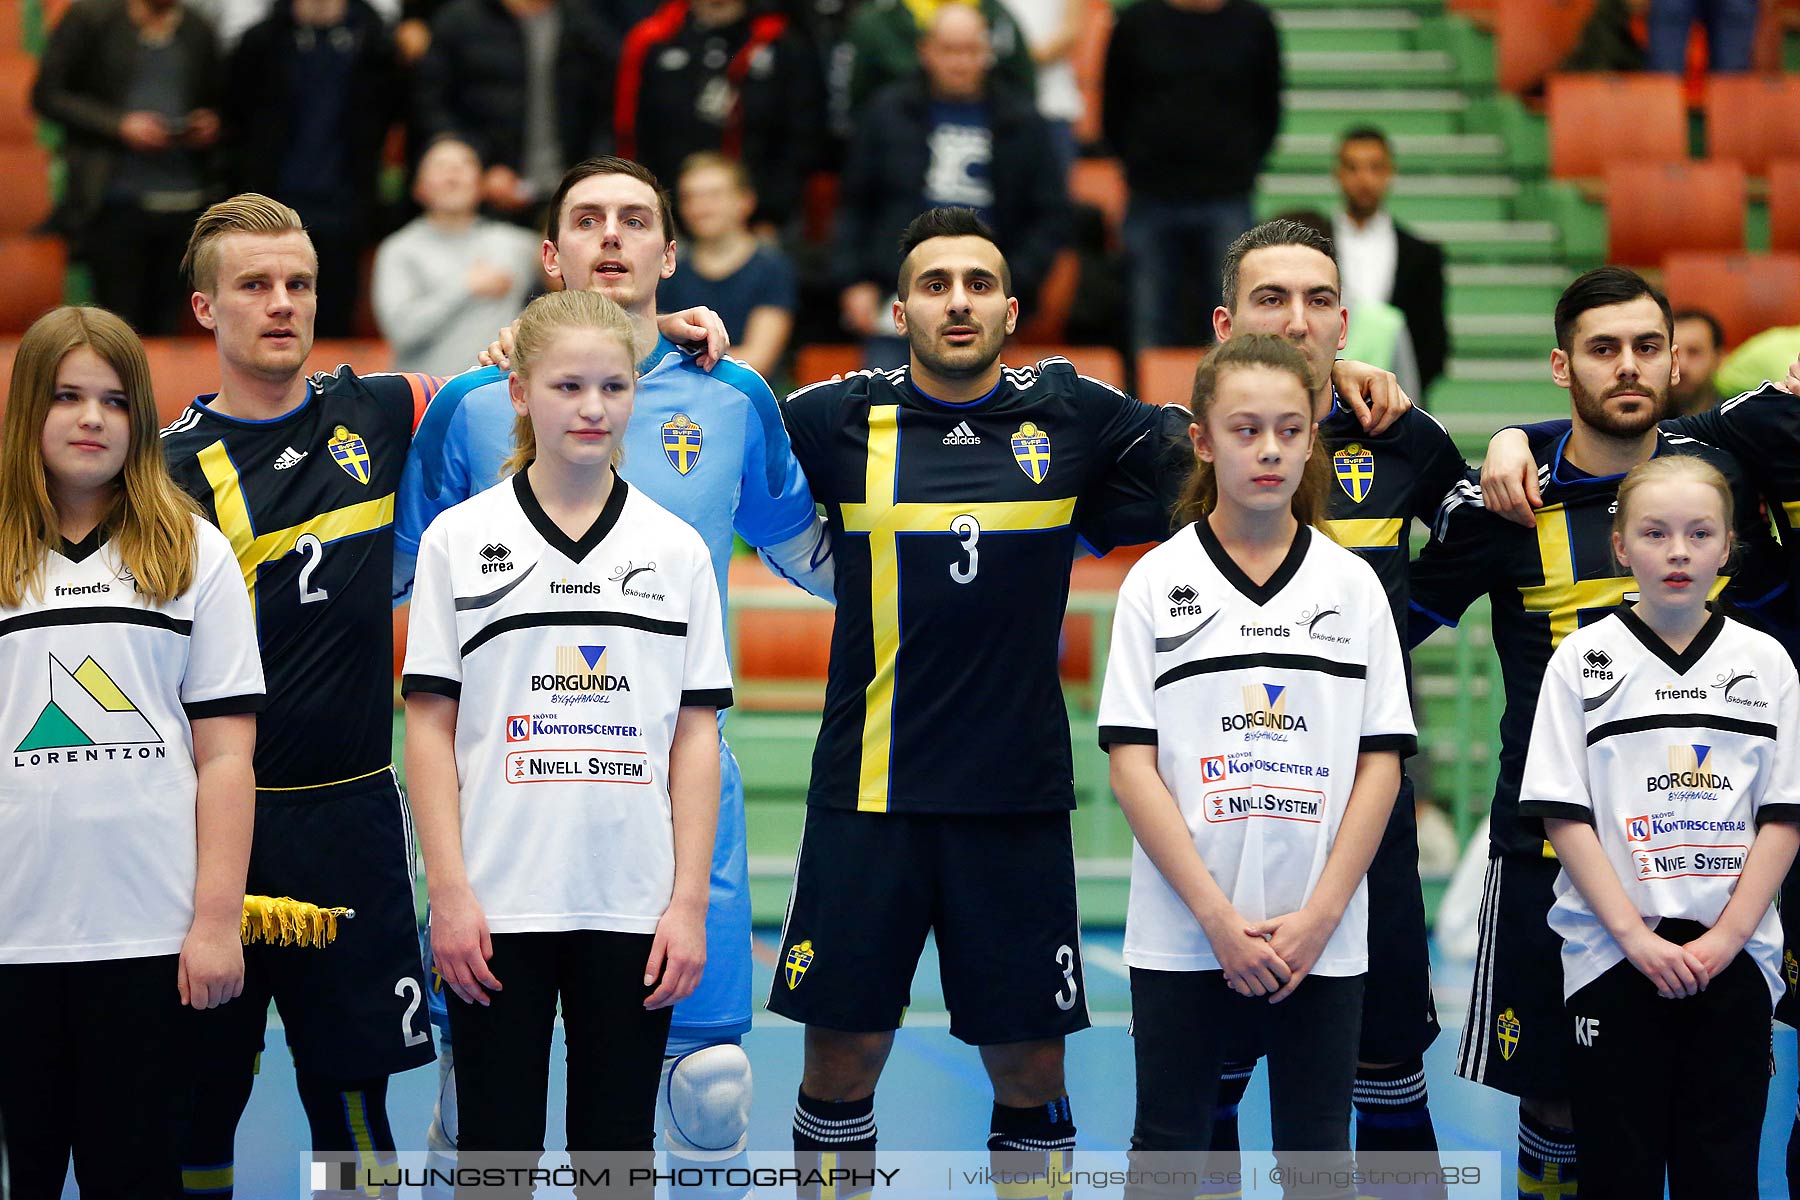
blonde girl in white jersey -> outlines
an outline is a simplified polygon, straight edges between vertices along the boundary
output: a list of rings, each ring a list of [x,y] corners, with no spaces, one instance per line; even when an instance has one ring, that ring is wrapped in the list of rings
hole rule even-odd
[[[700,536],[629,487],[614,470],[635,397],[637,353],[628,316],[597,293],[565,290],[538,298],[521,318],[513,355],[512,399],[517,416],[510,480],[439,515],[422,546],[403,689],[407,705],[406,764],[429,885],[433,956],[447,986],[457,1055],[455,1082],[463,1166],[485,1151],[543,1152],[552,1026],[560,1006],[569,1046],[567,1137],[573,1151],[651,1151],[655,1099],[672,1006],[697,986],[705,963],[705,917],[719,783],[717,708],[731,703],[716,590]],[[615,666],[590,661],[591,682],[553,683],[552,691],[616,691],[605,706],[562,707],[552,693],[523,690],[565,642],[585,642]],[[594,575],[621,544],[640,547],[635,562],[657,570],[638,590],[697,610],[690,627],[634,613],[623,570]],[[616,774],[573,779],[590,759],[619,763],[605,739],[628,739],[639,782],[667,781],[666,815],[653,788],[621,787]],[[514,572],[457,582],[484,540],[510,542]],[[655,681],[697,658],[726,686],[700,692]],[[547,779],[519,759],[499,773],[505,738],[560,767]],[[645,865],[673,862],[651,888],[625,896],[615,884]],[[601,731],[563,751],[553,730],[578,722]],[[632,640],[648,628],[665,638],[653,647]],[[666,745],[646,731],[673,727]]]
[[[1696,457],[1664,455],[1634,468],[1620,484],[1613,536],[1614,553],[1637,581],[1637,601],[1565,638],[1546,671],[1523,776],[1520,814],[1540,817],[1562,866],[1548,923],[1563,937],[1564,993],[1575,1036],[1570,1079],[1584,1196],[1661,1198],[1684,1197],[1756,1197],[1759,1138],[1766,1103],[1772,1003],[1781,990],[1781,935],[1772,902],[1800,844],[1799,683],[1778,642],[1710,608],[1707,602],[1732,551],[1732,495],[1719,471]]]
[[[8,760],[0,781],[0,1119],[14,1198],[59,1196],[71,1157],[84,1196],[164,1195],[181,1188],[171,1115],[183,1077],[174,1052],[182,1005],[209,1009],[238,996],[244,980],[240,928],[253,814],[252,751],[263,686],[250,603],[228,545],[169,479],[159,445],[157,415],[142,343],[123,321],[102,309],[68,307],[48,312],[25,333],[15,358],[0,444],[0,742]],[[122,1013],[129,1015],[124,1036],[110,1036]]]

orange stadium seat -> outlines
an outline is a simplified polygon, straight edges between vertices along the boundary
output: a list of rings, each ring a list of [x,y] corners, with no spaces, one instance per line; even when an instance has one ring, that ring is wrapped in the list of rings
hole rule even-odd
[[[35,145],[0,145],[0,179],[6,182],[0,189],[0,236],[28,233],[40,226],[50,215],[52,204],[49,179],[50,157],[49,152]]]
[[[1083,158],[1076,160],[1071,171],[1069,182],[1070,199],[1076,203],[1090,205],[1102,212],[1110,241],[1117,243],[1128,204],[1129,193],[1121,163],[1115,158]]]
[[[1137,385],[1139,398],[1154,405],[1173,403],[1188,405],[1191,401],[1195,371],[1205,352],[1202,348],[1187,348],[1170,347],[1142,349],[1137,356]]]
[[[1551,76],[1548,87],[1548,119],[1551,174],[1561,178],[1601,176],[1612,160],[1639,164],[1683,161],[1687,156],[1686,109],[1681,79],[1670,75],[1560,75]]]
[[[1726,343],[1733,346],[1770,327],[1800,324],[1800,254],[1749,255],[1685,252],[1670,254],[1664,261],[1664,289],[1676,307],[1703,307],[1718,317],[1725,330]]]
[[[1800,145],[1800,76],[1714,75],[1707,80],[1706,120],[1709,158],[1737,161],[1750,175],[1765,175],[1772,161],[1795,152]]]
[[[0,289],[0,333],[11,334],[21,333],[42,314],[62,302],[67,264],[66,247],[58,237],[24,235],[0,237],[0,275],[6,282]]]
[[[165,424],[173,419],[194,397],[217,392],[219,379],[215,343],[210,336],[144,339],[160,416]],[[392,360],[391,351],[383,340],[318,340],[306,364],[307,372],[330,371],[342,364],[350,364],[359,374],[389,370]]]
[[[1742,166],[1727,162],[1678,163],[1613,165],[1606,173],[1606,208],[1609,230],[1609,262],[1634,265],[1654,265],[1669,253],[1685,250],[1731,251],[1743,249],[1745,237],[1746,180]]]
[[[0,54],[12,54],[23,50],[25,41],[24,12],[24,0],[0,0]]]
[[[1769,170],[1769,191],[1768,195],[1770,232],[1769,243],[1771,251],[1789,251],[1800,252],[1800,158],[1772,163]]]
[[[1109,347],[1042,345],[1015,342],[1007,346],[1002,353],[1002,361],[1010,366],[1027,366],[1049,357],[1062,357],[1068,359],[1079,373],[1121,388],[1125,386],[1124,360],[1117,351]]]
[[[1018,328],[1016,336],[1025,341],[1054,343],[1062,340],[1078,286],[1080,274],[1079,257],[1074,250],[1064,249],[1056,254],[1047,277],[1039,289],[1034,307],[1025,317]]]
[[[828,380],[834,376],[861,369],[863,358],[861,345],[820,343],[803,346],[796,352],[795,369],[795,382],[801,386]]]
[[[14,49],[0,53],[0,144],[31,143],[35,140],[37,118],[29,99],[37,71],[35,59],[24,52]]]
[[[1532,90],[1557,69],[1573,47],[1594,6],[1594,0],[1497,0],[1491,5],[1495,38],[1496,85],[1515,94]],[[1456,11],[1464,11],[1460,5],[1451,5]]]

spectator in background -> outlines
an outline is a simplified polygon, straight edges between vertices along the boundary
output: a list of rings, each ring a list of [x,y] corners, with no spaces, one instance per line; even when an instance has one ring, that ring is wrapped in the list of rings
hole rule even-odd
[[[1674,312],[1673,337],[1678,356],[1680,380],[1670,386],[1671,417],[1703,412],[1717,406],[1722,398],[1714,379],[1724,357],[1724,330],[1717,317],[1704,309],[1686,308]]]
[[[617,33],[604,23],[591,0],[450,0],[432,18],[429,45],[416,70],[414,136],[426,141],[449,132],[469,142],[487,164],[482,183],[483,201],[496,212],[531,226],[569,164],[611,148],[612,84],[617,55]]]
[[[747,0],[670,0],[628,32],[620,58],[614,109],[616,153],[644,164],[661,178],[674,178],[690,155],[709,150],[747,164],[759,199],[756,223],[780,228],[798,211],[822,130],[824,92],[817,56],[783,13],[751,10]]]
[[[1087,0],[1015,0],[1011,8],[1026,37],[1036,76],[1036,99],[1039,112],[1047,122],[1059,164],[1066,177],[1078,152],[1074,127],[1083,114],[1084,104],[1072,57],[1086,17]]]
[[[318,294],[317,336],[330,338],[350,337],[363,274],[362,252],[376,234],[382,157],[389,129],[400,116],[399,69],[392,38],[378,13],[364,0],[278,0],[270,16],[245,32],[228,63],[226,145],[233,190],[273,196],[300,212],[318,256],[320,276],[327,282]]]
[[[849,87],[848,110],[852,125],[859,119],[865,107],[884,86],[910,78],[920,66],[919,49],[938,13],[950,5],[975,7],[986,21],[994,75],[1027,98],[1035,93],[1035,74],[1028,42],[1009,10],[997,0],[865,0],[850,19],[849,34],[852,53]],[[893,263],[884,274],[893,276]]]
[[[1772,327],[1748,338],[1718,364],[1715,377],[1715,386],[1721,396],[1732,397],[1757,388],[1765,381],[1782,381],[1787,374],[1790,366],[1800,359],[1800,325]],[[1687,368],[1683,357],[1683,372]]]
[[[660,301],[673,311],[704,305],[720,315],[730,340],[730,353],[767,378],[773,377],[786,352],[794,321],[797,296],[794,268],[778,248],[759,241],[748,226],[758,200],[744,163],[705,151],[690,157],[681,169],[677,189],[680,221],[686,236],[673,273],[659,288]]]
[[[1575,46],[1561,65],[1561,70],[1575,72],[1630,72],[1645,69],[1647,30],[1646,14],[1651,0],[1597,0],[1590,15],[1582,28]],[[1541,81],[1535,90],[1541,94],[1543,87]]]
[[[1218,295],[1222,261],[1228,244],[1252,224],[1251,194],[1262,165],[1275,142],[1281,111],[1282,67],[1277,32],[1268,11],[1252,0],[1144,0],[1120,10],[1107,48],[1102,113],[1105,136],[1123,162],[1131,196],[1123,231],[1133,270],[1133,317],[1139,346],[1192,345],[1211,336],[1209,314]]]
[[[976,7],[944,2],[918,47],[921,76],[890,85],[872,100],[857,124],[842,181],[837,218],[837,261],[846,276],[840,307],[844,327],[863,338],[892,333],[891,317],[881,303],[891,292],[897,264],[897,238],[914,216],[926,209],[943,206],[972,207],[995,229],[1022,309],[1028,310],[1070,228],[1066,178],[1055,169],[1050,133],[1027,93],[1019,93],[990,76],[992,54],[987,21]]]
[[[1649,70],[1685,75],[1687,62],[1687,47],[1692,26],[1697,22],[1704,25],[1708,50],[1708,69],[1714,73],[1749,71],[1758,17],[1759,0],[1650,0],[1648,15],[1648,43],[1647,66]]]
[[[1359,301],[1391,304],[1403,313],[1418,367],[1420,390],[1410,393],[1419,398],[1443,373],[1449,351],[1449,338],[1445,312],[1445,266],[1442,248],[1413,234],[1393,220],[1385,206],[1395,170],[1390,143],[1381,130],[1364,125],[1344,133],[1338,148],[1336,177],[1345,205],[1333,218],[1331,233],[1336,246],[1346,303],[1354,308]]]
[[[48,38],[30,100],[37,113],[63,126],[66,178],[53,225],[70,240],[71,256],[91,269],[97,303],[126,319],[142,335],[170,334],[190,327],[180,264],[194,219],[215,190],[221,70],[213,26],[178,0],[76,0]]]
[[[381,243],[375,258],[373,297],[377,325],[392,347],[395,370],[450,376],[471,368],[496,329],[509,325],[541,283],[540,238],[516,226],[479,215],[482,162],[470,144],[447,135],[432,143],[420,160],[412,193],[424,213]]]
[[[248,30],[270,16],[277,6],[279,0],[184,0],[190,8],[204,15],[213,25],[227,56],[237,47]],[[386,26],[392,26],[402,15],[401,0],[367,0]]]

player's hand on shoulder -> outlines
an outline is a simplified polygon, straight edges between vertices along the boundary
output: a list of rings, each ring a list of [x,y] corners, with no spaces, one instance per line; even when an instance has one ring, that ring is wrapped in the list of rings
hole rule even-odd
[[[731,343],[721,317],[704,305],[657,316],[657,327],[660,334],[676,345],[700,347],[695,362],[709,372],[723,358]]]
[[[1538,465],[1532,455],[1524,432],[1515,427],[1499,430],[1490,440],[1481,470],[1481,481],[1484,505],[1490,512],[1531,529],[1536,525],[1534,510],[1543,504],[1537,481]]]
[[[1397,376],[1393,372],[1355,361],[1339,360],[1333,364],[1332,382],[1339,396],[1351,409],[1367,433],[1373,435],[1382,433],[1412,407],[1412,401],[1400,386]]]
[[[689,996],[700,983],[706,959],[705,915],[706,902],[704,897],[697,903],[673,900],[658,922],[644,976],[644,986],[656,985],[654,990],[644,1001],[645,1008],[652,1010],[670,1006]]]
[[[1250,925],[1250,931],[1259,937],[1267,937],[1269,946],[1287,966],[1290,973],[1282,988],[1269,997],[1269,1003],[1279,1003],[1292,993],[1315,965],[1342,917],[1334,917],[1312,905],[1304,905],[1301,909]]]
[[[1797,357],[1795,362],[1790,365],[1785,378],[1782,382],[1782,386],[1791,394],[1800,396],[1800,357]]]
[[[465,1002],[488,1005],[488,992],[502,990],[502,985],[486,965],[494,952],[485,916],[471,890],[466,886],[448,896],[433,895],[430,920],[431,945],[435,969],[456,995]]]
[[[499,331],[496,340],[487,347],[478,357],[478,361],[481,366],[493,366],[510,371],[510,356],[519,323],[515,320],[511,325]]]
[[[244,962],[238,926],[228,921],[196,918],[183,942],[178,961],[178,989],[181,1003],[197,1010],[213,1009],[240,995],[244,984]]]
[[[1702,990],[1711,979],[1703,962],[1686,948],[1668,941],[1640,922],[1636,930],[1620,940],[1621,947],[1630,963],[1651,981],[1662,998],[1669,999],[1690,997]]]
[[[1220,962],[1227,988],[1237,994],[1249,996],[1272,995],[1285,985],[1291,973],[1287,965],[1273,949],[1268,940],[1251,932],[1250,923],[1233,909],[1228,919],[1204,927],[1215,958]]]

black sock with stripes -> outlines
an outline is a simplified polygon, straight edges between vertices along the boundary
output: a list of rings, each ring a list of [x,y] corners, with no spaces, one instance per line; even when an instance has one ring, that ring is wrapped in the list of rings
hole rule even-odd
[[[1384,1164],[1396,1169],[1375,1171],[1374,1177],[1433,1172],[1439,1167],[1435,1134],[1429,1111],[1423,1059],[1417,1058],[1393,1066],[1358,1066],[1354,1081],[1353,1101],[1356,1118],[1356,1149],[1360,1163],[1370,1154],[1407,1153],[1421,1156],[1416,1164]],[[1377,1200],[1434,1200],[1446,1193],[1441,1183],[1424,1188],[1408,1184],[1404,1190],[1389,1190],[1365,1182],[1362,1193]]]
[[[1519,1139],[1517,1189],[1519,1200],[1576,1200],[1578,1181],[1574,1130],[1541,1122],[1521,1109],[1519,1123]]]
[[[1237,1153],[1240,1149],[1238,1118],[1239,1108],[1255,1068],[1255,1059],[1246,1062],[1225,1064],[1221,1070],[1213,1123],[1211,1151]]]
[[[379,1178],[381,1171],[397,1164],[395,1145],[386,1111],[388,1080],[386,1075],[354,1080],[332,1079],[296,1069],[297,1090],[308,1119],[314,1150],[325,1155],[354,1156],[360,1179]],[[372,1193],[359,1189],[350,1191],[315,1193],[315,1197],[366,1197]],[[385,1197],[397,1196],[397,1187],[382,1187],[379,1194]]]
[[[993,1104],[988,1147],[998,1194],[1013,1200],[1035,1200],[1064,1197],[1068,1192],[1074,1155],[1076,1132],[1069,1098],[1065,1095],[1049,1103],[1026,1108]]]
[[[800,1177],[796,1189],[797,1200],[856,1200],[872,1192],[877,1138],[872,1096],[854,1101],[831,1101],[812,1098],[802,1090],[798,1091],[793,1128],[794,1162]]]

